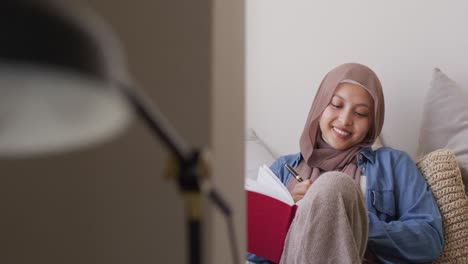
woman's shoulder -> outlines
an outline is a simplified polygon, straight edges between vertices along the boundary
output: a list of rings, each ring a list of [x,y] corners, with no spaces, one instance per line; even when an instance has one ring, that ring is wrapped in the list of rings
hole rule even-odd
[[[383,147],[374,151],[374,160],[372,166],[370,163],[369,165],[374,168],[380,168],[377,170],[368,170],[370,171],[382,173],[382,172],[386,173],[387,177],[379,177],[380,181],[387,184],[385,188],[394,184],[390,183],[393,181],[399,186],[407,184],[409,180],[410,181],[415,179],[420,178],[420,173],[417,168],[416,164],[411,157],[407,152],[389,147]]]
[[[385,146],[384,146],[372,151],[379,154],[394,155],[408,155],[405,151],[396,149],[391,147]]]
[[[299,160],[301,156],[300,153],[293,153],[295,154],[291,154],[283,155],[277,158],[274,162],[275,163],[294,163],[294,162]]]
[[[393,161],[393,162],[405,160],[403,161],[412,161],[411,157],[407,152],[390,147],[382,147],[380,148],[372,151],[375,158],[375,159],[385,161]]]

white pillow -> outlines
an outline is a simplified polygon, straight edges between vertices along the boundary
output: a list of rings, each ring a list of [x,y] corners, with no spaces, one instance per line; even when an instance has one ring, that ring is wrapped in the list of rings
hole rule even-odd
[[[253,129],[249,128],[246,133],[245,158],[245,174],[246,178],[256,179],[259,167],[264,164],[270,166],[276,159],[275,155],[257,135]]]
[[[449,149],[456,155],[462,174],[463,180],[466,187],[468,180],[468,95],[467,91],[462,89],[458,84],[449,78],[440,70],[436,68],[433,72],[433,77],[430,88],[427,93],[423,107],[422,123],[420,129],[419,144],[417,154],[420,158],[429,153],[438,149]]]

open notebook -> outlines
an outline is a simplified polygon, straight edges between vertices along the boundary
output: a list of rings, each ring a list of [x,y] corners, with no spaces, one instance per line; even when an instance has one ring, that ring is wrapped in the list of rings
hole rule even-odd
[[[266,165],[262,165],[258,171],[258,175],[256,180],[246,179],[245,188],[247,195],[247,229],[248,235],[247,246],[248,252],[267,259],[275,263],[279,263],[283,248],[287,232],[297,210],[297,206],[294,201],[288,190],[274,173]]]

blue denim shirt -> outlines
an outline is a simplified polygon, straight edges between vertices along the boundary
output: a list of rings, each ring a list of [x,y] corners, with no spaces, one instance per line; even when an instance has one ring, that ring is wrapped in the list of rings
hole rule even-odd
[[[369,229],[368,238],[368,249],[383,263],[422,263],[434,261],[440,254],[443,244],[443,238],[442,219],[434,198],[425,180],[408,154],[388,147],[384,147],[374,151],[369,147],[360,152],[357,156],[357,164],[363,175],[366,175],[366,206],[368,210]],[[282,181],[286,185],[291,175],[284,167],[285,162],[296,168],[302,159],[300,153],[280,157],[271,165],[271,169]],[[248,252],[247,259],[255,263],[271,263]]]

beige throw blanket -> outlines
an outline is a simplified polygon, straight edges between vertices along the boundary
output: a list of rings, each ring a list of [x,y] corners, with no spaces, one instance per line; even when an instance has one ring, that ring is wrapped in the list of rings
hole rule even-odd
[[[362,193],[352,178],[341,172],[328,172],[321,175],[311,186],[304,197],[299,203],[298,210],[288,232],[280,264],[331,263],[335,264],[346,263],[362,263],[367,244],[368,226],[367,211]]]

